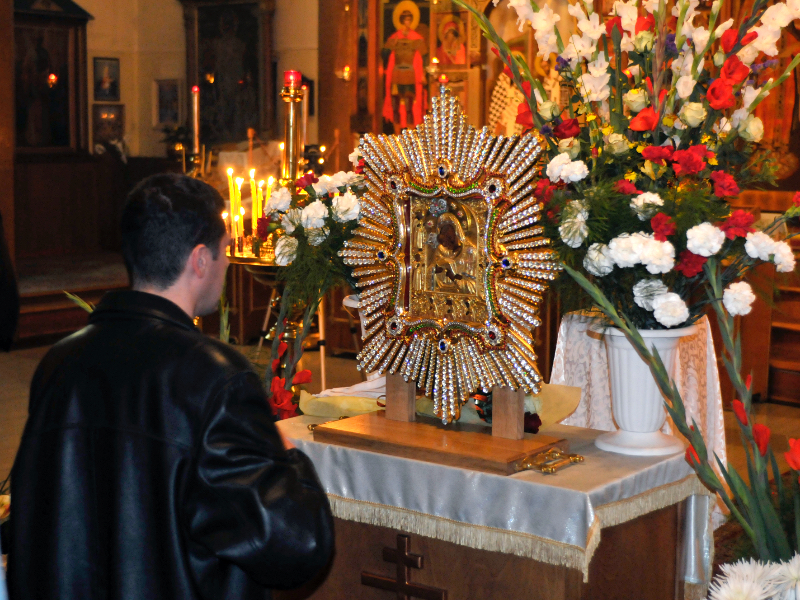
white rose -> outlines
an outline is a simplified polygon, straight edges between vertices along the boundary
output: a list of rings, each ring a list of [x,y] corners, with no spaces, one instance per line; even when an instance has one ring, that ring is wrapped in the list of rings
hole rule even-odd
[[[753,302],[755,301],[756,297],[748,283],[741,281],[729,285],[723,292],[723,304],[730,315],[734,316],[745,315],[751,312]]]
[[[601,277],[610,273],[614,267],[614,262],[608,254],[608,246],[594,242],[588,249],[585,257],[583,261],[583,265],[586,270],[594,276]]]
[[[654,40],[654,34],[648,30],[644,30],[635,35],[633,42],[635,50],[640,53],[644,53],[648,52],[652,49]]]
[[[692,76],[688,75],[684,75],[679,78],[676,83],[676,88],[679,98],[684,99],[688,98],[692,93],[696,83]]]
[[[627,153],[629,149],[628,140],[623,134],[613,133],[608,136],[606,143],[606,146],[611,153],[615,155],[618,155]]]
[[[675,247],[669,242],[663,242],[653,239],[651,235],[648,235],[648,241],[643,247],[640,257],[641,263],[646,266],[648,272],[655,274],[667,273],[673,269],[675,264]]]
[[[661,324],[668,328],[684,323],[689,317],[689,312],[685,303],[678,294],[668,292],[655,297],[652,302],[655,319]]]
[[[624,94],[623,99],[625,106],[629,108],[632,112],[637,113],[639,112],[647,106],[648,102],[647,94],[642,89],[633,89]]]
[[[275,247],[276,264],[279,266],[286,266],[292,263],[295,260],[298,243],[297,239],[289,235],[285,235],[280,237]]]
[[[771,255],[775,254],[776,242],[768,235],[761,231],[748,233],[746,237],[745,248],[746,253],[752,258],[758,259],[764,261],[769,261]]]
[[[763,138],[764,130],[763,123],[760,118],[753,115],[750,115],[740,123],[738,127],[739,136],[743,138],[746,141],[757,143]]]
[[[706,222],[695,226],[687,231],[687,249],[693,253],[705,257],[709,257],[719,252],[725,240],[725,233],[721,230],[710,223]]]
[[[334,218],[338,221],[343,222],[355,220],[359,219],[359,210],[360,210],[358,198],[350,192],[346,192],[345,194],[335,197],[332,203]]]
[[[655,297],[668,292],[667,286],[660,279],[642,279],[633,286],[634,302],[640,307],[649,311],[653,311],[653,301]]]
[[[726,56],[724,52],[720,50],[715,53],[713,57],[713,62],[715,66],[720,67],[723,65],[726,59]]]
[[[580,152],[580,142],[575,138],[571,137],[560,140],[559,139],[558,148],[559,153],[565,153],[573,160],[579,156]]]
[[[284,212],[289,208],[292,198],[291,193],[286,187],[282,187],[272,192],[267,203],[266,208],[267,213],[275,211]]]
[[[696,102],[685,102],[681,108],[679,115],[683,122],[690,127],[696,127],[703,123],[708,113],[702,103]]]
[[[795,269],[795,259],[794,254],[790,246],[784,241],[777,241],[775,244],[774,258],[773,259],[776,266],[776,271],[784,273],[793,272]]]
[[[301,220],[303,227],[307,229],[320,228],[324,226],[325,219],[328,215],[328,207],[320,201],[316,200],[302,209]]]
[[[566,165],[571,163],[571,159],[569,155],[565,153],[560,153],[552,159],[548,164],[546,169],[546,173],[551,182],[556,183],[560,181],[561,172]]]
[[[547,101],[538,106],[538,112],[541,117],[546,121],[550,121],[561,113],[561,109],[559,105],[551,101]]]
[[[565,243],[572,248],[576,248],[580,246],[588,235],[588,227],[586,223],[588,216],[588,212],[582,202],[574,200],[567,205],[564,211],[564,219],[559,228],[560,236]]]
[[[285,215],[281,218],[281,225],[287,234],[291,234],[294,230],[296,226],[300,224],[302,214],[300,209],[295,208],[287,211]]]
[[[352,153],[348,156],[349,160],[354,166],[354,167],[359,165],[358,164],[362,157],[360,150],[357,146]]]
[[[649,238],[645,234],[639,233],[630,234],[624,233],[610,241],[608,247],[608,255],[619,267],[624,268],[631,267],[641,262],[641,255],[645,245],[649,242]]]
[[[587,166],[582,160],[571,162],[563,167],[560,174],[561,180],[567,183],[580,181],[587,177],[589,173]]]
[[[657,207],[663,206],[663,200],[658,194],[650,192],[644,192],[631,199],[630,206],[636,213],[638,217],[641,221],[649,220],[657,211]]]

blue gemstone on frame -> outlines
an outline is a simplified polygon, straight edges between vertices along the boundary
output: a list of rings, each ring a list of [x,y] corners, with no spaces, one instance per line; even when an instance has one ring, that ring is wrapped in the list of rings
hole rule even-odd
[[[445,167],[441,166],[438,169],[438,170],[440,177],[444,177],[446,173]]]
[[[507,258],[503,258],[501,262],[502,267],[507,269],[508,268],[511,266],[511,261]]]
[[[384,251],[380,250],[382,251],[378,251],[377,256],[378,256],[379,260],[384,260],[386,256]]]
[[[439,343],[439,350],[443,352],[447,349],[447,345],[445,341],[443,340],[442,339]]]

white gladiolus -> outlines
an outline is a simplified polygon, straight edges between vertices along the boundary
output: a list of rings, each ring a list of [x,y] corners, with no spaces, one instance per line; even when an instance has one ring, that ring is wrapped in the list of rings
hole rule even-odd
[[[580,4],[571,4],[567,3],[567,12],[572,16],[579,22],[583,20],[587,19],[586,13],[583,8]]]
[[[742,88],[742,107],[749,112],[751,110],[750,107],[753,102],[758,96],[760,93],[762,88],[754,88],[751,86],[746,86]]]
[[[693,33],[692,38],[693,43],[695,48],[698,53],[704,53],[708,44],[710,37],[710,32],[701,26],[696,28]]]
[[[730,18],[717,26],[714,31],[714,39],[720,39],[723,33],[732,27],[734,22],[734,18]]]
[[[335,198],[332,203],[333,214],[335,219],[340,222],[352,221],[358,219],[360,210],[358,198],[350,192],[349,192]]]
[[[777,44],[780,40],[781,34],[781,28],[766,25],[755,27],[751,30],[756,32],[758,36],[750,45],[757,50],[762,52],[768,56],[776,56],[778,52]]]
[[[774,258],[773,258],[778,272],[786,273],[795,271],[795,259],[794,254],[789,244],[784,241],[777,241],[775,244]]]
[[[561,176],[561,172],[566,165],[571,163],[571,159],[569,155],[565,153],[558,153],[548,164],[546,170],[546,174],[551,181],[551,182],[556,183],[560,181]]]
[[[578,21],[577,27],[582,33],[595,42],[601,38],[606,32],[604,23],[601,22],[597,13],[593,13],[588,19],[585,18]]]
[[[509,8],[513,8],[517,14],[517,23],[519,27],[519,31],[523,31],[525,23],[528,21],[532,21],[534,17],[534,13],[529,0],[509,0]]]
[[[600,72],[599,68],[594,70],[599,74],[585,73],[578,78],[578,88],[582,96],[586,102],[601,102],[609,98],[610,94],[609,82],[611,77],[610,73]]]
[[[787,0],[786,4],[794,20],[800,18],[800,0]]]
[[[684,99],[688,98],[692,93],[696,84],[696,82],[691,75],[684,75],[679,78],[676,83],[676,88],[679,98]]]
[[[656,13],[659,7],[660,0],[644,0],[642,3],[643,8],[649,13],[651,14]]]
[[[787,26],[795,17],[785,3],[777,3],[768,7],[761,17],[761,22],[763,25],[777,29],[781,29]]]
[[[729,285],[723,292],[723,305],[730,315],[735,316],[745,315],[751,312],[753,303],[756,298],[750,285],[744,281],[740,281]]]
[[[632,35],[635,31],[635,27],[638,16],[637,2],[633,0],[629,3],[618,0],[614,2],[614,3],[612,12],[621,18],[621,23],[622,29]]]
[[[703,123],[707,115],[707,112],[703,104],[699,102],[685,102],[681,108],[679,115],[682,121],[689,127],[697,127],[702,123]]]
[[[289,235],[282,235],[279,239],[275,247],[275,258],[277,266],[287,266],[292,263],[296,256],[296,252],[298,244],[298,240]]]
[[[286,187],[282,187],[272,192],[265,208],[265,212],[269,213],[274,211],[285,212],[289,208],[292,198],[291,193]]]
[[[295,208],[287,211],[281,220],[281,225],[287,234],[292,234],[297,225],[301,223],[302,214],[300,209]]]
[[[563,212],[565,217],[559,228],[559,234],[563,241],[569,246],[573,248],[579,247],[583,242],[588,234],[588,227],[586,223],[588,216],[588,212],[582,202],[575,200],[569,203]]]
[[[706,222],[695,226],[687,231],[687,249],[693,253],[705,257],[709,257],[719,252],[725,240],[725,233],[721,230],[710,223]]]
[[[716,67],[722,67],[726,59],[725,53],[720,50],[716,52],[713,56],[713,62]]]
[[[648,105],[648,97],[644,90],[640,89],[632,89],[623,95],[623,101],[626,107],[627,107],[633,112],[638,113]]]
[[[737,53],[737,56],[745,66],[750,66],[758,56],[759,52],[758,48],[754,47],[752,43],[751,43]]]
[[[760,231],[747,233],[745,245],[745,250],[749,257],[765,261],[769,261],[771,256],[775,254],[776,242],[768,235]]]
[[[682,324],[689,318],[689,312],[686,304],[677,293],[668,292],[657,296],[652,301],[654,318],[661,324],[669,328]]]
[[[760,118],[753,115],[750,115],[740,123],[737,129],[741,138],[747,141],[757,143],[763,138],[764,130],[763,123]]]
[[[602,277],[609,274],[614,268],[614,262],[608,254],[608,246],[603,244],[593,243],[588,249],[583,261],[583,265],[586,270],[593,275],[598,277]]]
[[[636,283],[632,289],[634,296],[634,302],[640,307],[649,311],[653,311],[653,302],[654,298],[668,292],[667,286],[660,279],[643,279]]]
[[[663,200],[658,194],[650,192],[644,192],[631,199],[630,206],[636,213],[638,217],[641,221],[649,220],[657,211],[657,207],[663,206]]]
[[[320,228],[324,226],[324,221],[328,214],[328,207],[320,201],[316,200],[302,209],[301,218],[301,224],[307,229]]]
[[[560,56],[565,60],[569,61],[572,69],[576,67],[580,59],[590,60],[596,47],[595,43],[591,38],[584,34],[583,36],[572,35],[568,40],[564,51]]]

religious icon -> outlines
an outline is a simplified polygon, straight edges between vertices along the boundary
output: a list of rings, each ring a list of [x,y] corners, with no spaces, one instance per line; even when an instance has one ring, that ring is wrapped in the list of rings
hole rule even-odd
[[[451,14],[447,14],[441,18],[437,29],[438,39],[438,45],[436,54],[440,67],[446,67],[456,65],[466,65],[466,35],[464,23],[458,15]]]
[[[94,71],[94,97],[95,101],[120,101],[120,63],[119,59],[113,58],[103,58],[95,57],[93,61]]]
[[[424,90],[425,84],[424,57],[428,51],[427,38],[418,30],[423,29],[427,32],[427,24],[421,24],[422,15],[418,3],[411,0],[401,0],[391,9],[391,22],[395,30],[385,39],[384,48],[388,53],[385,71],[385,91],[383,111],[383,118],[394,125],[395,132],[421,123],[425,100]],[[426,8],[426,18],[429,13]]]

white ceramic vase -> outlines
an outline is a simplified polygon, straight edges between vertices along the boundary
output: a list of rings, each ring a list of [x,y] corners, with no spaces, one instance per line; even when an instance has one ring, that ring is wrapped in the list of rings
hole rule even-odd
[[[620,329],[610,328],[604,331],[604,339],[607,351],[613,417],[619,429],[599,436],[594,443],[600,449],[623,454],[645,456],[667,455],[683,451],[684,443],[674,436],[663,434],[660,430],[666,419],[666,411],[663,404],[664,399],[646,362],[642,359]],[[672,374],[680,338],[693,334],[696,330],[695,326],[676,329],[639,331],[648,347],[655,346],[668,372]]]

